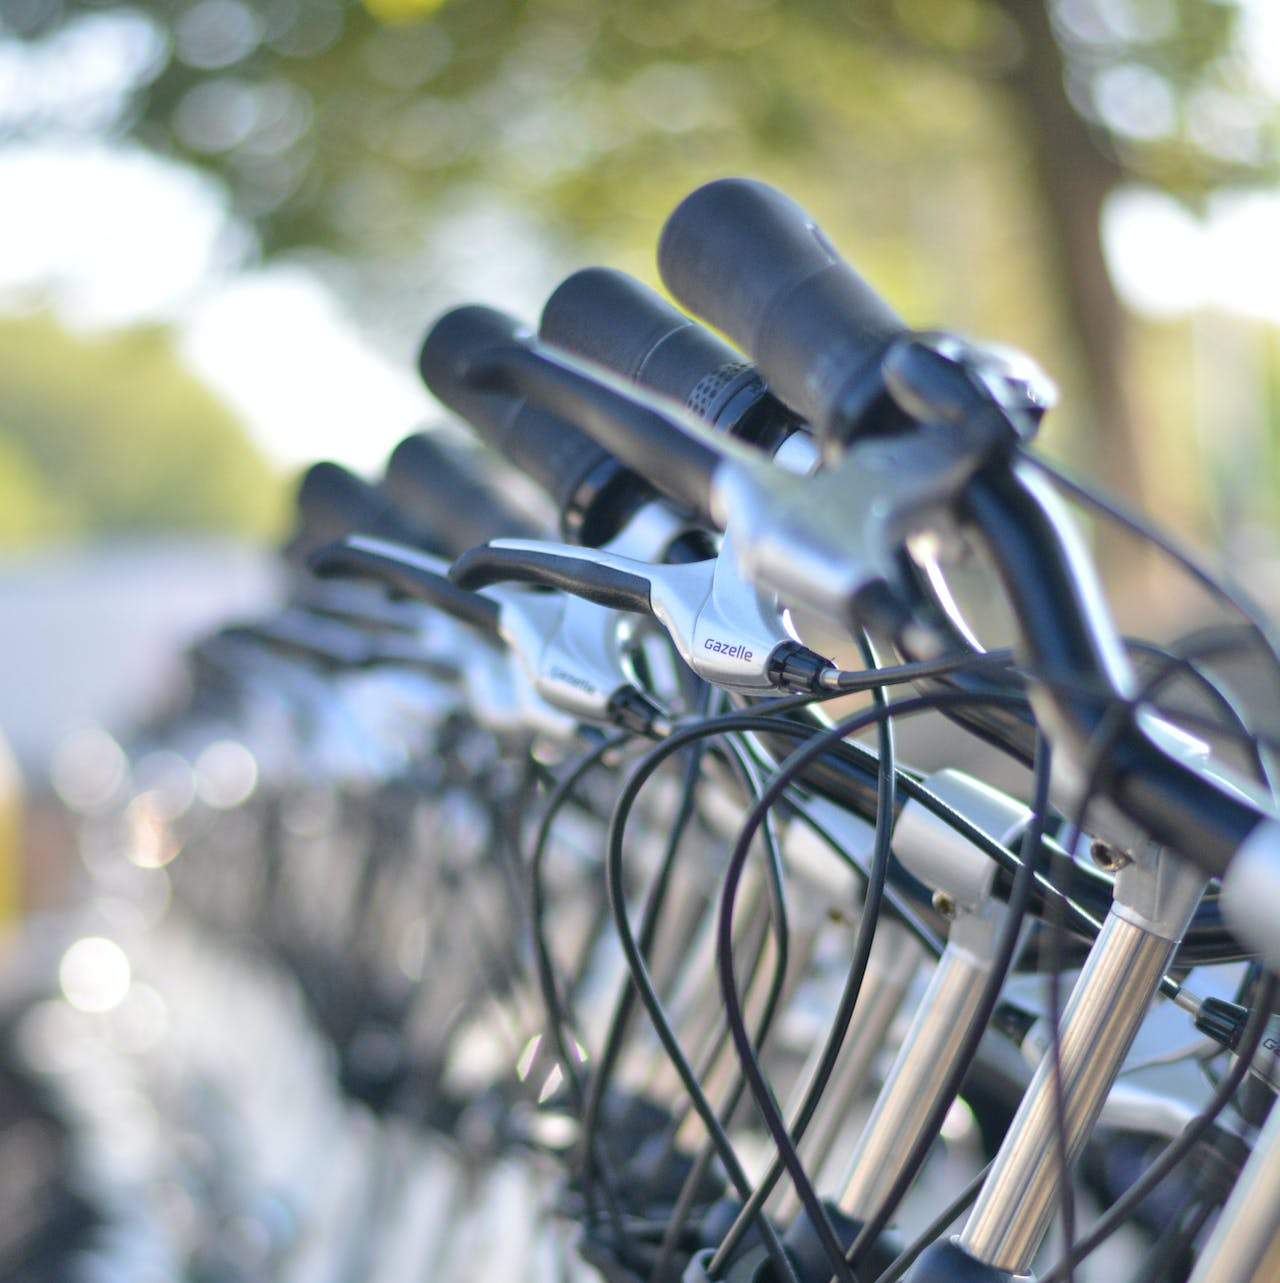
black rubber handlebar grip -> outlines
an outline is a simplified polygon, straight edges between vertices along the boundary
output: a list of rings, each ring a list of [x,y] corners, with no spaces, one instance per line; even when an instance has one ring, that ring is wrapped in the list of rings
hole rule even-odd
[[[441,402],[461,416],[484,442],[529,476],[549,495],[562,515],[562,523],[570,537],[585,543],[604,542],[651,489],[638,477],[621,468],[608,452],[571,423],[520,396],[474,386],[464,376],[476,357],[488,349],[528,337],[532,332],[511,316],[481,305],[456,308],[440,318],[428,333],[419,355],[419,369],[428,388]]]
[[[665,494],[709,521],[712,477],[723,456],[713,443],[691,431],[664,405],[635,388],[627,386],[609,372],[528,337],[521,337],[478,354],[467,376],[477,385],[527,397],[582,425],[590,435]]]
[[[580,270],[564,280],[546,301],[538,332],[545,340],[602,365],[630,380],[683,403],[706,376],[728,366],[740,371],[746,364],[742,356],[705,328],[667,303],[661,296],[624,272],[598,267]]]
[[[400,511],[388,496],[336,463],[323,461],[309,467],[299,482],[296,499],[298,528],[286,551],[293,561],[303,561],[311,550],[355,532],[370,534],[434,551],[441,551],[433,542],[430,532],[416,525]]]
[[[572,274],[552,293],[543,310],[539,333],[546,341],[602,365],[627,379],[677,401],[716,428],[771,450],[798,426],[795,417],[771,394],[759,372],[743,356],[702,325],[685,315],[640,281],[620,271],[595,266]]]
[[[381,488],[407,517],[432,535],[443,552],[451,559],[470,547],[498,537],[535,538],[539,533],[525,516],[504,500],[480,473],[470,451],[442,439],[438,434],[418,433],[403,439],[390,454]]]
[[[754,359],[773,391],[826,439],[845,440],[868,397],[880,358],[889,341],[907,327],[893,310],[841,257],[803,209],[776,189],[755,180],[731,178],[713,181],[690,194],[669,217],[660,237],[658,259],[662,280],[681,305],[724,332]]]

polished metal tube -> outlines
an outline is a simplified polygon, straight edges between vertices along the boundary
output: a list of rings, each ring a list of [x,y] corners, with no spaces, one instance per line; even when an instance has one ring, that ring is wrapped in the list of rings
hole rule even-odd
[[[1149,933],[1111,911],[1073,991],[1061,1023],[1061,1067],[1068,1159],[1073,1162],[1084,1146],[1176,946],[1173,940]],[[958,1243],[979,1261],[1016,1274],[1026,1273],[1049,1224],[1059,1192],[1059,1162],[1051,1054],[1046,1053],[1030,1083]]]
[[[702,924],[671,998],[665,999],[667,1016],[691,1065],[702,1068],[725,1025],[725,1006],[720,995],[720,975],[716,969],[716,937],[721,905],[713,903],[705,908]],[[741,900],[741,926],[733,949],[744,973],[752,978],[747,991],[751,992],[770,953],[772,935],[764,895],[764,881],[758,871],[750,870],[750,878],[744,878]],[[660,1102],[682,1097],[684,1085],[649,1023],[648,1016],[641,1016],[646,1042],[635,1046],[636,1055],[646,1055],[645,1092]]]
[[[872,1217],[901,1170],[901,1165],[919,1138],[927,1117],[955,1063],[990,972],[990,961],[951,943],[940,957],[926,992],[854,1150],[839,1200],[840,1209],[855,1219],[865,1221]]]
[[[771,932],[765,940],[762,955],[742,1004],[745,1023],[754,1036],[765,1007],[777,958],[776,939]],[[731,1037],[726,1037],[718,1054],[707,1068],[702,1084],[707,1097],[719,1107],[728,1099],[742,1071],[736,1047]],[[797,984],[807,969],[816,943],[816,930],[792,931],[790,944],[788,969],[779,998],[774,1024],[775,1028]],[[676,1134],[681,1144],[699,1144],[704,1136],[701,1119],[691,1111]],[[718,979],[713,976],[709,981],[719,993]]]
[[[715,945],[719,911],[718,900],[714,899],[703,908],[702,920],[677,976],[672,979],[670,993],[663,996],[667,1014],[690,1061],[696,1066],[717,1035],[724,1014],[715,967]],[[641,1015],[625,1056],[637,1065],[637,1076],[629,1080],[657,1100],[669,1100],[684,1092],[680,1077],[653,1033],[646,1016]],[[736,919],[744,923],[734,953],[744,960],[754,959],[761,949],[768,926],[764,881],[754,866],[744,872]]]
[[[1271,1115],[1198,1261],[1190,1283],[1273,1283],[1280,1278],[1280,1108],[1275,1108]]]
[[[859,997],[830,1082],[798,1149],[808,1172],[815,1173],[825,1164],[845,1119],[866,1087],[876,1056],[886,1045],[889,1031],[922,961],[924,949],[915,936],[895,920],[886,918],[879,924]],[[787,1183],[776,1196],[776,1216],[785,1220],[800,1208],[793,1187]]]

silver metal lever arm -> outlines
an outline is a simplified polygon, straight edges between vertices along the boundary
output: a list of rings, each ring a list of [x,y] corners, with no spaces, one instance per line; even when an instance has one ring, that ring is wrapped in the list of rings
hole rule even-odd
[[[678,564],[649,564],[603,550],[526,540],[497,540],[487,546],[494,550],[525,554],[560,572],[554,585],[573,593],[575,568],[610,572],[615,579],[593,578],[581,592],[585,597],[604,590],[627,594],[633,603],[629,609],[648,609],[665,628],[681,657],[700,677],[723,688],[754,693],[777,689],[774,673],[780,651],[801,649],[785,628],[777,602],[743,579],[731,551],[701,562]]]

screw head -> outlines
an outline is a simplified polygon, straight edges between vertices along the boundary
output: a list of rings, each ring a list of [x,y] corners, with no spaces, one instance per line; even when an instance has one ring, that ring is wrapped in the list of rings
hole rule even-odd
[[[1096,839],[1091,842],[1090,849],[1090,857],[1096,866],[1106,872],[1111,873],[1117,873],[1132,862],[1131,858],[1123,852]]]
[[[948,920],[954,919],[957,913],[957,904],[952,896],[941,890],[936,890],[932,896],[932,906],[939,915]]]

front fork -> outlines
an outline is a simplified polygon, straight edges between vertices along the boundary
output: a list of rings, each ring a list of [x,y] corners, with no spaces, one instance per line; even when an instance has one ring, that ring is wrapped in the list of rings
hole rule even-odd
[[[1187,863],[1162,850],[1147,847],[1117,876],[1113,905],[1076,984],[1060,1025],[1061,1086],[1068,1166],[1077,1159],[1090,1134],[1204,888],[1204,877]],[[1027,1276],[1060,1195],[1060,1163],[1052,1051],[1040,1061],[960,1237],[926,1251],[908,1277],[912,1283],[944,1283],[957,1276],[992,1283]]]
[[[1268,1283],[1280,1278],[1280,1108],[1274,1108],[1199,1260],[1189,1283]]]

